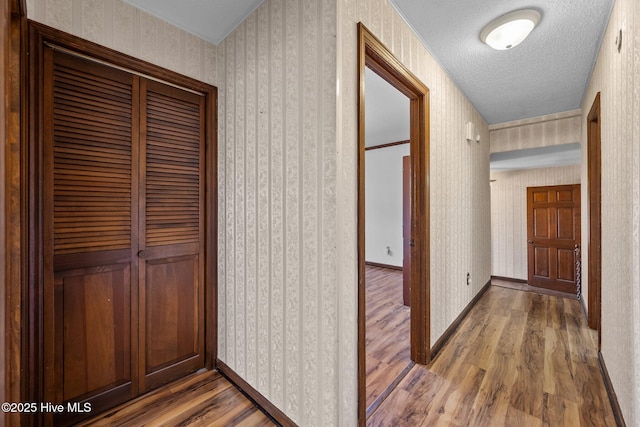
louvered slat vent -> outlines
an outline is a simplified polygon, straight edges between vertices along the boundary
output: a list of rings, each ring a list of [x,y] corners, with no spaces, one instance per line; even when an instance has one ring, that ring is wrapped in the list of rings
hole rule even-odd
[[[199,242],[200,230],[200,146],[202,137],[200,127],[200,103],[189,102],[149,90],[147,94],[146,179],[146,218],[145,222],[146,236],[145,242],[148,247],[185,243]]]
[[[53,101],[53,131],[54,255],[122,249],[130,248],[131,243],[131,189],[132,159],[131,143],[132,139],[132,105],[131,86],[102,76],[94,75],[56,64],[54,68]]]

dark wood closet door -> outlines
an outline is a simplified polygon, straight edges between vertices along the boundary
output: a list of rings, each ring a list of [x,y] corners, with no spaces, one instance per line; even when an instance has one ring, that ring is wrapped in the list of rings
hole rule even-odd
[[[136,380],[138,333],[131,307],[137,303],[137,178],[133,172],[137,170],[137,100],[132,94],[136,91],[137,79],[126,73],[46,49],[45,54],[44,109],[44,257],[45,277],[43,282],[45,402],[90,402],[95,412],[127,400],[138,394]],[[73,421],[67,416],[63,416],[67,422]]]
[[[148,390],[203,367],[204,363],[204,190],[204,97],[151,81],[143,80],[141,94],[141,132],[140,239],[140,303],[141,351],[140,356],[141,390]]]
[[[205,97],[47,48],[45,52],[43,170],[44,275],[43,302],[44,346],[44,401],[90,403],[95,414],[205,366],[204,317],[204,177]],[[70,424],[90,414],[45,415],[56,424]]]

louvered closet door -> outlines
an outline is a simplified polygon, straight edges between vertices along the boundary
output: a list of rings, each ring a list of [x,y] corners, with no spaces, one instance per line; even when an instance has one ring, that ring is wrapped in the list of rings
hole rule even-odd
[[[137,177],[137,102],[134,95],[137,79],[126,73],[47,49],[45,53],[44,110],[44,268],[44,326],[45,400],[53,403],[90,401],[95,412],[127,400],[138,394],[136,380],[138,333],[131,309],[137,302]]]
[[[141,350],[140,355],[141,389],[147,390],[177,378],[204,366],[204,235],[204,97],[152,81],[142,80],[141,85],[141,118],[140,245],[140,276]]]
[[[43,170],[44,278],[43,297],[45,400],[55,403],[70,402],[91,402],[94,414],[128,400],[158,386],[204,367],[204,97],[49,49],[45,49]],[[55,423],[71,423],[84,415],[68,413],[53,417]]]

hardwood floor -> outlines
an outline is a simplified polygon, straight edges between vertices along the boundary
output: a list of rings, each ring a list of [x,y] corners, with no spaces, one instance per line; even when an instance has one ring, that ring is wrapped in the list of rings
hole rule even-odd
[[[232,384],[216,370],[193,374],[166,387],[159,389],[80,424],[82,426],[230,426],[238,426],[255,427],[276,425]]]
[[[379,404],[381,396],[385,397],[385,392],[407,368],[410,364],[410,308],[403,305],[403,297],[402,293],[403,275],[401,270],[367,266],[366,271],[366,405],[368,414]]]
[[[615,421],[598,366],[596,346],[592,339],[593,335],[587,327],[583,312],[578,300],[491,286],[464,320],[461,325],[430,366],[415,365],[398,386],[371,416],[367,424],[371,426],[439,426],[615,426]]]

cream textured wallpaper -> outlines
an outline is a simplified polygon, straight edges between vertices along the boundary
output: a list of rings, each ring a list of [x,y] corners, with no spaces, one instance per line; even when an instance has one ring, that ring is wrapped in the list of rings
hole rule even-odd
[[[565,166],[517,171],[491,172],[491,179],[497,179],[491,185],[492,275],[527,280],[526,216],[526,187],[533,186],[571,184],[580,183],[580,166]],[[582,126],[581,109],[491,125],[489,129],[491,153],[580,142]]]
[[[217,84],[216,67],[216,46],[159,19],[120,0],[27,0],[27,14],[30,19],[138,58],[213,85]]]
[[[594,70],[583,100],[582,181],[587,183],[587,117],[597,92],[601,92],[602,200],[602,353],[627,425],[640,426],[640,3],[636,0],[616,0]],[[588,287],[588,236],[587,187],[583,186],[582,193],[583,229],[583,278],[587,279],[584,286]],[[619,53],[614,42],[622,29],[622,47]]]
[[[491,171],[491,179],[496,181],[491,183],[491,223],[492,245],[492,275],[518,279],[527,280],[527,187],[538,186],[573,184],[580,183],[581,166],[579,165],[510,171]]]
[[[357,142],[357,31],[356,24],[360,21],[389,48],[398,59],[430,89],[430,129],[431,277],[431,344],[435,342],[474,296],[490,278],[490,213],[488,125],[455,85],[387,0],[343,0],[339,41],[338,74],[341,96],[338,101],[339,133],[339,164],[338,185],[343,191],[338,197],[339,216],[345,218],[344,223],[350,234],[341,241],[340,271],[344,286],[355,287],[355,256],[354,247],[356,178],[355,169]],[[465,123],[469,121],[474,122],[483,142],[479,144],[466,142]],[[471,286],[466,285],[466,272],[471,274]]]
[[[581,109],[526,119],[489,125],[491,153],[508,151],[578,142],[581,140]]]
[[[355,369],[339,372],[338,359],[354,353],[341,351],[339,335],[346,328],[354,341],[356,332],[344,327],[339,311],[340,307],[336,244],[339,234],[336,212],[336,0],[267,0],[218,46],[219,104],[219,299],[219,357],[242,377],[299,425],[312,426],[351,425],[339,417],[338,378],[355,379]]]

